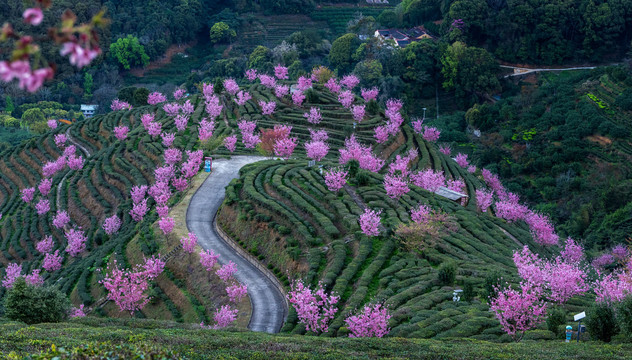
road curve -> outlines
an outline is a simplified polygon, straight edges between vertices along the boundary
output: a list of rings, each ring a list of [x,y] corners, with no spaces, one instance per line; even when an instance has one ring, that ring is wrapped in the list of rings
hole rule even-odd
[[[237,266],[238,271],[235,275],[236,279],[247,286],[252,306],[252,313],[248,328],[253,331],[273,333],[279,332],[287,312],[285,299],[269,278],[242,256],[234,251],[214,230],[213,221],[216,214],[225,197],[225,188],[231,180],[238,177],[239,169],[245,165],[267,159],[262,157],[246,156],[242,157],[234,157],[229,160],[220,159],[213,162],[213,170],[191,199],[186,213],[186,223],[189,230],[197,235],[199,244],[205,249],[213,250],[216,254],[220,255],[219,262],[224,264],[232,260]]]

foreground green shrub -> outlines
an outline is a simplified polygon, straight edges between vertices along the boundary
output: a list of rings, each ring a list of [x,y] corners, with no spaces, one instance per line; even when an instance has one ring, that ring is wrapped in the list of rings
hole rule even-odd
[[[566,321],[566,311],[560,308],[554,308],[550,310],[549,315],[546,321],[547,329],[552,332],[557,336],[561,334],[560,329],[561,326],[565,325]]]
[[[68,298],[56,288],[50,287],[36,287],[26,284],[25,280],[21,276],[14,284],[13,288],[7,292],[5,303],[6,316],[12,320],[24,322],[28,324],[32,324],[46,322],[59,322],[65,319],[68,310],[70,306]]]
[[[616,316],[621,330],[623,334],[627,336],[628,338],[632,338],[632,296],[627,296],[621,303],[617,305],[616,310]]]
[[[613,336],[619,332],[618,326],[613,308],[603,303],[598,303],[592,306],[587,313],[587,317],[586,324],[591,338],[606,342],[610,342]]]
[[[454,283],[456,277],[456,273],[457,269],[456,264],[452,262],[446,262],[441,265],[438,271],[438,281],[443,285],[450,285]]]

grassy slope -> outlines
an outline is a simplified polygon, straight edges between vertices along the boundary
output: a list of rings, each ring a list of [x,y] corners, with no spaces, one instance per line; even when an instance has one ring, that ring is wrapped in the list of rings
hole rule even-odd
[[[395,338],[377,339],[356,339],[342,338],[330,339],[317,337],[288,335],[271,335],[259,333],[201,330],[174,323],[145,320],[132,320],[87,318],[66,323],[29,326],[17,323],[0,321],[0,356],[13,358],[50,350],[52,345],[68,349],[85,346],[94,349],[116,350],[117,345],[140,352],[173,351],[177,355],[192,359],[212,358],[235,359],[405,359],[598,359],[626,359],[632,357],[632,344],[613,345],[589,342],[566,344],[562,341],[537,342],[527,341],[520,343],[500,344],[468,339],[445,341]]]

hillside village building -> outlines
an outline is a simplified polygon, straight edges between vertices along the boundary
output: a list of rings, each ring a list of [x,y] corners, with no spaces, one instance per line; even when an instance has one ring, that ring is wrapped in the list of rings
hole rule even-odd
[[[424,39],[431,39],[433,38],[423,27],[419,26],[414,28],[406,30],[394,29],[384,29],[375,31],[374,35],[382,44],[388,40],[392,40],[397,47],[404,48],[411,43],[417,41]]]
[[[83,114],[84,118],[90,118],[94,116],[97,109],[98,109],[98,105],[86,105],[82,104],[80,108],[80,109]]]

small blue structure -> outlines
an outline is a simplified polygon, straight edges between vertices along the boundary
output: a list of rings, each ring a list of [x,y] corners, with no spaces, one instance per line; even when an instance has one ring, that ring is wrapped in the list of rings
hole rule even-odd
[[[569,343],[571,341],[572,337],[572,325],[571,327],[570,325],[566,327],[566,343]]]
[[[211,172],[212,164],[212,158],[210,157],[206,157],[205,162],[205,172],[209,173]]]

